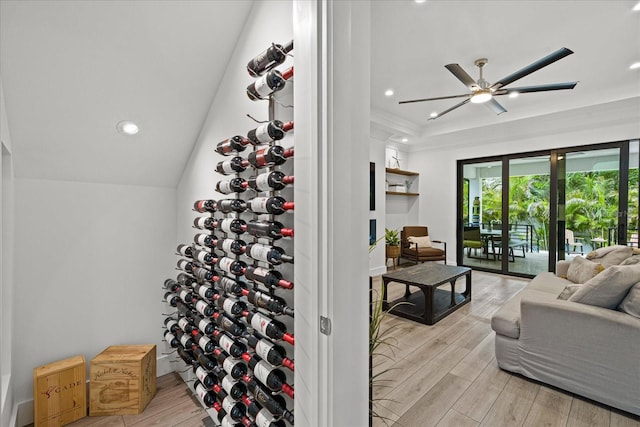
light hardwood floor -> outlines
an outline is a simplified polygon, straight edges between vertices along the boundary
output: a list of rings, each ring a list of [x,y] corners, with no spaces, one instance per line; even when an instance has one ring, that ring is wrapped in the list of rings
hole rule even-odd
[[[507,300],[524,288],[528,280],[473,271],[473,301],[431,327],[390,315],[383,323],[397,340],[398,348],[392,352],[387,348],[384,353],[393,357],[393,361],[383,356],[375,357],[375,373],[392,367],[384,377],[387,381],[384,388],[376,388],[374,399],[382,399],[378,406],[379,412],[390,419],[389,425],[397,427],[472,427],[555,426],[578,427],[640,427],[640,419],[624,413],[500,370],[495,361],[493,343],[494,336],[489,324],[491,315]],[[214,425],[186,385],[177,374],[168,374],[157,379],[158,394],[141,415],[84,418],[69,426],[118,427],[125,426],[208,427]],[[404,286],[392,285],[390,297],[402,294]],[[374,427],[385,426],[381,420],[375,419]],[[380,288],[381,280],[378,276],[373,285]],[[327,427],[361,427],[336,425]]]
[[[431,327],[390,315],[384,320],[384,325],[397,343],[396,348],[387,348],[374,358],[374,374],[389,370],[379,377],[386,382],[373,389],[377,412],[387,418],[388,425],[410,427],[461,427],[564,426],[571,427],[594,426],[603,427],[640,426],[640,418],[596,403],[528,379],[500,370],[496,363],[494,349],[494,334],[490,327],[490,316],[505,302],[524,288],[528,280],[472,271],[472,301]],[[404,292],[403,285],[390,284],[390,301]],[[375,277],[373,289],[380,289],[381,277]],[[386,426],[385,422],[375,418],[373,427]],[[464,279],[458,279],[456,289],[464,288]]]

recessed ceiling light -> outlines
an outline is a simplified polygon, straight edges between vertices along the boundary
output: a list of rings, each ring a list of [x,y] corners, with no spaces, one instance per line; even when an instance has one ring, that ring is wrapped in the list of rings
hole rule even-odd
[[[512,98],[517,98],[519,96],[519,92],[514,92],[516,91],[509,93],[509,97]]]
[[[633,8],[632,10],[635,11],[640,11],[640,2],[638,2]]]
[[[430,115],[430,117],[434,118],[438,116],[438,113],[436,112],[432,112]]]
[[[633,70],[635,69],[639,69],[640,67],[640,62],[636,62],[632,64],[631,64],[629,68],[629,69]]]
[[[405,137],[401,139],[401,142],[405,143],[408,142],[408,138]]]
[[[419,4],[426,3],[427,0],[414,0],[415,3]]]
[[[393,95],[394,95],[394,91],[391,89],[387,89],[384,94],[385,94],[385,96],[389,97]]]
[[[138,133],[139,131],[139,127],[134,123],[130,121],[119,121],[121,122],[117,123],[116,128],[120,133],[128,135],[133,135]]]

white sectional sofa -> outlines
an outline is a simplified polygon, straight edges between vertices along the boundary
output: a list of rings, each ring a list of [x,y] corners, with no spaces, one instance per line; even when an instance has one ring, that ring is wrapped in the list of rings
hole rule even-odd
[[[498,364],[502,368],[640,416],[640,262],[634,265],[616,266],[612,270],[609,264],[603,263],[595,270],[602,270],[599,284],[594,278],[584,281],[585,285],[596,284],[602,294],[602,285],[607,277],[619,278],[621,269],[627,282],[636,280],[631,286],[607,287],[604,304],[589,297],[587,288],[573,286],[577,283],[565,277],[586,279],[590,275],[573,267],[573,274],[568,274],[572,264],[566,261],[560,261],[555,275],[548,272],[537,275],[524,290],[509,301],[492,317],[491,324],[495,334],[495,351]],[[590,263],[603,260],[612,252],[608,249],[599,253],[592,253],[587,269],[595,267]],[[631,248],[621,247],[618,250],[631,252]],[[640,259],[630,259],[627,263],[636,262]],[[577,295],[582,302],[573,301]],[[610,306],[606,308],[593,303]],[[577,292],[569,297],[572,290]]]

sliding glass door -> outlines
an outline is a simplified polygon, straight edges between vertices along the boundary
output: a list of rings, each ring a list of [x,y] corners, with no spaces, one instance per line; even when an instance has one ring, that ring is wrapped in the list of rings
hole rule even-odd
[[[638,192],[639,142],[635,140],[576,148],[458,161],[458,264],[482,270],[529,277],[544,271],[553,271],[558,259],[568,259],[600,247],[616,244],[638,246],[638,208],[640,201]]]

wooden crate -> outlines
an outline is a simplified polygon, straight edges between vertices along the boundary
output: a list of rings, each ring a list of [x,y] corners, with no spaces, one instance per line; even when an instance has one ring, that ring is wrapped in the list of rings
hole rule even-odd
[[[77,356],[38,367],[34,369],[34,426],[62,426],[84,417],[87,415],[86,395],[86,375],[85,360],[83,356]]]
[[[136,414],[141,413],[156,394],[156,345],[122,345],[118,346],[110,346],[90,361],[90,393],[89,416]]]

